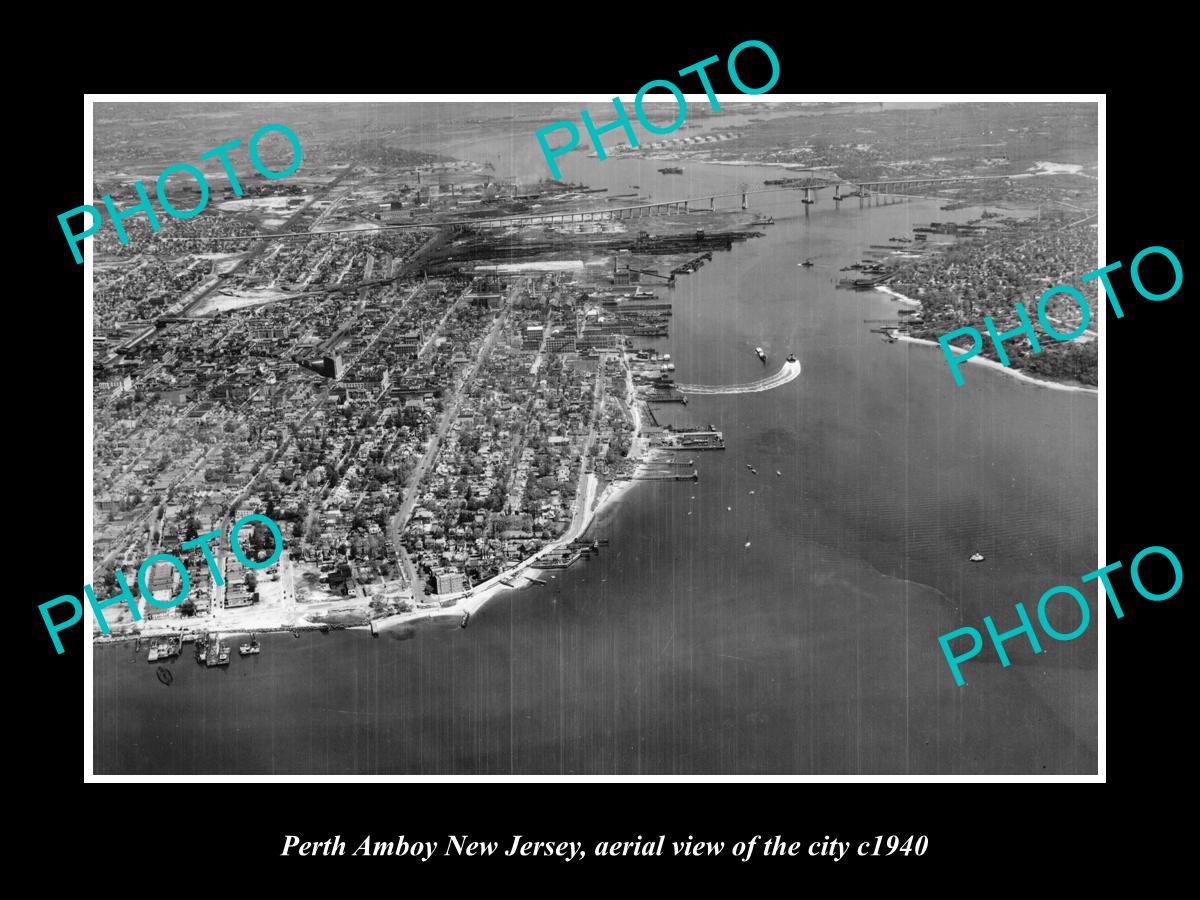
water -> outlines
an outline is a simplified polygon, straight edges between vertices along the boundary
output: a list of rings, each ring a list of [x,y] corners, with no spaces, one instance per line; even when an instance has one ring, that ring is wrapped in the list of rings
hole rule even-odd
[[[1019,624],[1012,605],[1020,599],[1031,613],[1044,590],[1096,568],[1096,397],[1041,389],[977,366],[959,391],[935,348],[882,342],[862,319],[894,319],[898,306],[882,294],[834,290],[839,268],[919,222],[968,218],[976,212],[941,213],[932,200],[860,210],[856,199],[836,210],[826,194],[806,219],[794,194],[755,196],[752,204],[777,223],[677,283],[670,339],[653,343],[673,356],[679,381],[709,385],[749,383],[773,372],[793,350],[804,367],[799,379],[763,393],[695,396],[687,407],[658,407],[660,420],[714,425],[726,434],[728,451],[696,454],[700,483],[640,483],[598,518],[591,535],[612,539],[609,547],[548,583],[501,596],[472,617],[469,629],[423,625],[390,640],[357,633],[267,637],[260,657],[234,659],[227,672],[176,661],[169,689],[127,647],[95,649],[95,762],[98,773],[1083,773],[1097,770],[1096,627],[1069,644],[1046,640],[1038,657],[1020,637],[1007,644],[1014,665],[1003,669],[991,649],[963,666],[967,686],[955,687],[936,637],[991,613],[1002,631]],[[633,183],[659,200],[759,184],[778,168],[686,165],[685,176],[658,176],[656,161],[589,159],[575,152],[561,161],[565,178],[625,193]],[[540,156],[517,143],[476,141],[450,152],[489,153],[500,171],[545,172]],[[1051,617],[1062,632],[1078,622],[1064,611]],[[761,345],[770,356],[765,369],[752,350]],[[795,265],[810,256],[819,268]],[[985,563],[966,561],[978,549]]]

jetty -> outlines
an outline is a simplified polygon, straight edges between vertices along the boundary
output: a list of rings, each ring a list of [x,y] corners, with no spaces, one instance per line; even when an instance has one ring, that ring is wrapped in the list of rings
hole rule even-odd
[[[670,432],[663,435],[660,447],[667,450],[692,452],[692,451],[725,450],[723,435],[720,431],[710,430],[702,431]]]
[[[698,474],[698,470],[694,470],[689,474],[646,473],[633,476],[632,480],[645,481],[685,481],[698,482],[699,478]]]

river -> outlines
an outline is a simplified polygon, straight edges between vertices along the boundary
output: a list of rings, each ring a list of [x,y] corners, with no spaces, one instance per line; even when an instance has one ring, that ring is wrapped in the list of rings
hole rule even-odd
[[[469,629],[430,624],[377,640],[360,632],[266,636],[262,652],[219,672],[179,660],[170,688],[127,646],[95,647],[94,741],[96,773],[840,774],[1088,773],[1097,766],[1097,645],[1095,624],[1075,642],[1044,641],[1038,656],[1019,638],[1008,643],[1013,666],[1002,669],[991,649],[964,665],[965,687],[955,686],[936,637],[991,613],[1002,631],[1019,624],[1013,606],[1097,568],[1097,396],[1046,390],[978,366],[956,391],[940,352],[927,346],[884,343],[862,320],[895,318],[898,305],[882,293],[836,291],[838,269],[917,224],[978,216],[978,210],[940,212],[934,200],[864,208],[854,199],[835,209],[826,192],[806,218],[794,193],[755,196],[751,203],[777,223],[677,282],[670,338],[653,344],[672,355],[680,383],[745,384],[769,375],[794,351],[803,373],[778,388],[757,393],[692,396],[688,407],[657,407],[660,420],[712,424],[726,434],[727,451],[696,454],[700,483],[639,483],[599,516],[589,533],[612,543],[551,581],[498,597],[471,618]],[[660,160],[592,159],[577,151],[560,159],[564,179],[667,199],[760,185],[779,168],[686,164],[684,176],[659,175]],[[495,163],[498,172],[545,173],[541,155],[521,141],[475,140],[446,151]],[[766,370],[752,350],[758,345],[769,354]]]

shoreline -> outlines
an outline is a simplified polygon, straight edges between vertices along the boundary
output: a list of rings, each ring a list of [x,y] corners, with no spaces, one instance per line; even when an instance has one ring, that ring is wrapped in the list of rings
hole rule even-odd
[[[374,620],[375,630],[380,631],[420,620],[460,617],[465,613],[472,615],[504,591],[515,591],[530,586],[528,583],[508,585],[502,580],[513,580],[531,569],[541,572],[536,565],[537,560],[548,553],[562,548],[585,533],[595,518],[607,507],[615,504],[632,486],[649,463],[650,447],[638,447],[642,428],[642,418],[632,381],[632,372],[626,363],[627,404],[633,418],[634,434],[631,451],[636,457],[636,465],[630,477],[612,480],[597,497],[595,492],[599,479],[594,473],[587,473],[583,514],[577,523],[573,522],[562,535],[513,567],[490,578],[445,606],[415,610]],[[360,630],[371,626],[351,626]]]
[[[587,508],[578,524],[570,527],[559,537],[513,567],[496,575],[444,606],[422,608],[373,620],[376,632],[404,625],[414,621],[460,617],[465,613],[473,615],[486,604],[506,591],[516,591],[528,587],[530,583],[506,584],[504,580],[514,580],[531,570],[541,573],[536,564],[539,559],[548,553],[561,549],[584,533],[602,510],[618,501],[633,484],[647,463],[643,458],[638,463],[632,477],[610,482],[597,497],[594,492],[599,479],[592,473],[588,473]],[[352,625],[349,630],[368,630],[371,625]]]
[[[995,360],[980,356],[975,356],[967,360],[967,364],[979,364],[1004,373],[1010,376],[1033,385],[1055,390],[1084,393],[1098,394],[1098,388],[1080,384],[1069,384],[1041,379],[1004,365]],[[885,285],[879,285],[874,289],[891,296],[899,302],[920,308],[921,302],[908,297]],[[931,346],[941,351],[941,346],[937,341],[916,337],[893,330],[894,337],[905,342]]]
[[[633,437],[629,457],[637,462],[631,475],[610,481],[597,497],[596,491],[600,480],[593,471],[585,474],[582,492],[583,512],[575,511],[572,522],[564,533],[519,563],[458,596],[447,595],[445,605],[424,606],[404,612],[369,620],[366,624],[338,624],[309,621],[304,613],[296,608],[297,620],[291,624],[275,622],[263,625],[253,621],[220,623],[207,620],[194,627],[182,626],[177,619],[158,627],[140,627],[139,632],[103,635],[93,630],[92,642],[103,644],[177,636],[189,632],[224,635],[281,632],[348,630],[387,630],[417,621],[462,617],[463,613],[473,614],[504,591],[514,591],[526,587],[529,583],[508,585],[503,581],[516,579],[531,569],[541,572],[535,564],[542,556],[562,548],[585,533],[600,512],[619,501],[645,471],[653,450],[642,436],[642,416],[632,379],[632,372],[626,363],[626,402],[633,419]],[[252,610],[261,616],[262,610]]]

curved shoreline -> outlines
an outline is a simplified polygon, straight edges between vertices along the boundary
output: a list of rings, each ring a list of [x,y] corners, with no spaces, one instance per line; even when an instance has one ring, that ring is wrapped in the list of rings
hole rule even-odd
[[[1019,380],[1038,386],[1055,390],[1084,393],[1098,394],[1098,388],[1079,384],[1068,384],[1046,380],[1034,377],[993,360],[980,356],[974,356],[965,361],[969,364],[982,365],[1004,373]],[[891,296],[900,302],[918,307],[922,306],[920,301],[912,299],[885,285],[879,285],[874,289]],[[900,340],[910,343],[928,345],[941,350],[941,346],[938,342],[893,331],[893,335]]]
[[[595,492],[599,479],[594,473],[586,473],[582,514],[577,513],[568,529],[559,537],[513,567],[500,573],[468,591],[456,597],[447,605],[433,608],[427,607],[374,620],[375,630],[383,630],[420,620],[461,617],[465,612],[473,615],[488,602],[504,591],[517,591],[529,585],[510,585],[503,582],[522,575],[528,569],[537,569],[536,562],[547,553],[561,549],[584,533],[596,517],[605,507],[615,503],[636,481],[636,476],[646,468],[649,448],[639,445],[642,423],[641,414],[634,390],[631,371],[626,367],[626,402],[633,418],[633,443],[630,453],[638,461],[631,476],[610,482],[597,498]],[[371,626],[352,626],[360,630]]]

